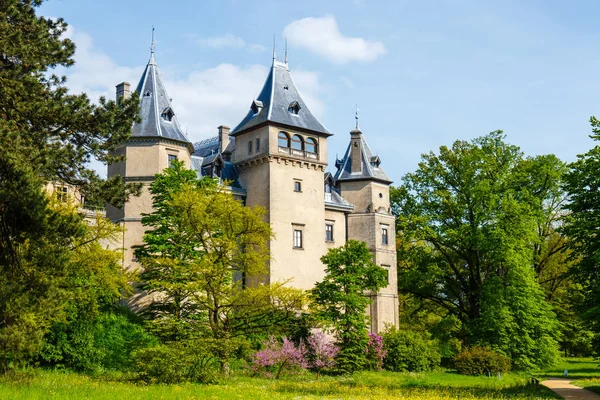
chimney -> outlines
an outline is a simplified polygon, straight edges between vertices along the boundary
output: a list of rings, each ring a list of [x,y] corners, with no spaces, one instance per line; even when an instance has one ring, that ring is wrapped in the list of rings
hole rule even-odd
[[[122,82],[116,86],[116,97],[119,101],[122,97],[125,101],[131,97],[130,84],[131,83],[126,82]]]
[[[230,129],[229,127],[224,125],[220,125],[218,128],[219,145],[219,149],[221,154],[224,152],[228,145],[230,141],[229,135]]]
[[[359,129],[355,129],[350,132],[351,138],[351,149],[350,153],[351,163],[351,173],[362,173],[362,133]]]

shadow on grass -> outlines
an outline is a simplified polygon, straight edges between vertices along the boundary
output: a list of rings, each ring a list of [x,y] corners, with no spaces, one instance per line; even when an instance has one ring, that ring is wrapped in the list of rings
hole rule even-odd
[[[565,376],[563,370],[545,371],[536,375],[542,378],[545,377],[549,377],[571,379],[588,379],[594,377],[600,377],[600,368],[594,367],[596,368],[579,368],[575,370],[573,369],[567,370],[569,371],[568,376]]]
[[[349,381],[332,384],[307,386],[288,382],[282,383],[273,389],[282,394],[295,396],[306,395],[317,396],[335,395],[343,398],[354,395],[368,395],[371,391],[374,396],[384,390],[388,395],[408,395],[413,394],[430,395],[433,400],[437,396],[454,396],[469,395],[484,399],[503,399],[507,398],[530,399],[557,399],[561,398],[544,386],[532,384],[518,385],[501,388],[470,387],[466,386],[462,387],[426,384],[417,382],[406,382],[399,384],[387,384],[380,382],[370,385]]]

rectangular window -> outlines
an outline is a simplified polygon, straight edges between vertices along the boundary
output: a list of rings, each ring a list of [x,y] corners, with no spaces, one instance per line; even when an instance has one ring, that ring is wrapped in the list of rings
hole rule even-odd
[[[67,202],[68,200],[68,187],[66,186],[59,186],[55,188],[55,191],[57,199],[58,200],[61,202]]]
[[[253,144],[251,139],[248,143],[248,154],[252,154]]]
[[[303,248],[303,241],[302,234],[303,234],[302,230],[296,229],[294,229],[293,236],[293,243],[294,241],[293,247],[295,248],[299,248],[299,249]]]
[[[299,181],[294,181],[294,190],[295,192],[299,192],[303,191],[301,189],[301,182]]]
[[[328,242],[332,242],[334,241],[333,236],[333,225],[329,224],[326,224],[326,241]]]
[[[169,168],[171,166],[173,162],[177,160],[177,155],[169,154],[168,154],[168,164]]]
[[[381,231],[382,238],[381,239],[381,243],[385,245],[388,245],[388,227],[386,226],[382,226]]]
[[[382,267],[386,270],[387,274],[386,279],[387,279],[387,283],[389,286],[390,280],[390,266],[388,265],[381,265],[381,267]]]
[[[256,138],[256,152],[258,153],[260,149],[260,138]]]

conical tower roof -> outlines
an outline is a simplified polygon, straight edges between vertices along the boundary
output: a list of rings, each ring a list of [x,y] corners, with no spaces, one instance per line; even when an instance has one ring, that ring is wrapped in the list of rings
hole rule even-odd
[[[362,133],[357,124],[357,128],[350,132],[355,135],[360,142],[360,151],[358,152],[361,167],[360,172],[352,172],[352,140],[350,143],[343,158],[335,163],[337,170],[334,177],[336,183],[340,181],[365,180],[370,180],[379,181],[384,183],[391,184],[392,180],[388,176],[381,165],[381,160],[378,155],[373,154]]]
[[[269,122],[288,127],[298,128],[327,136],[332,135],[316,118],[311,112],[303,100],[291,76],[287,62],[281,62],[274,59],[272,65],[264,85],[258,97],[253,101],[246,117],[232,131],[230,135],[235,136],[248,130],[265,124]]]
[[[135,91],[139,93],[140,105],[140,114],[141,122],[135,122],[132,129],[131,137],[162,137],[186,143],[191,143],[183,132],[178,122],[177,116],[173,109],[159,70],[154,57],[154,45],[152,45],[151,56],[138,85]]]

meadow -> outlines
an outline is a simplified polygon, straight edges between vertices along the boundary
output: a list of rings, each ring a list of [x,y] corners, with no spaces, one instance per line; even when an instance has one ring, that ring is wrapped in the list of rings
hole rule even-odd
[[[559,398],[547,389],[530,383],[531,375],[511,373],[498,378],[462,376],[451,372],[415,373],[366,372],[340,377],[322,377],[318,380],[310,373],[286,376],[279,380],[243,376],[233,377],[219,384],[209,385],[186,384],[180,385],[145,385],[129,383],[103,377],[94,377],[62,371],[35,370],[0,379],[0,399],[18,400],[23,399],[107,399],[153,399],[228,399],[384,399],[447,400],[488,399],[554,399]]]

